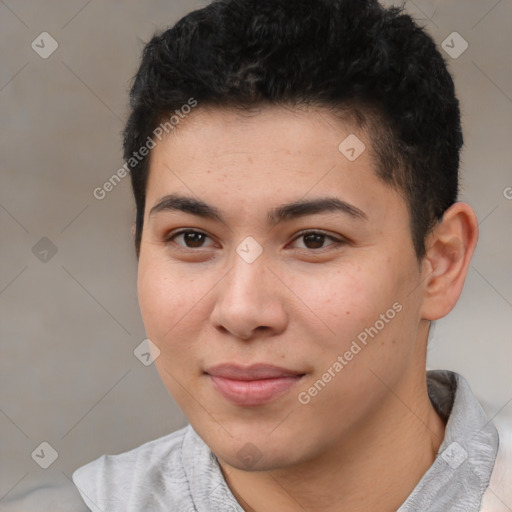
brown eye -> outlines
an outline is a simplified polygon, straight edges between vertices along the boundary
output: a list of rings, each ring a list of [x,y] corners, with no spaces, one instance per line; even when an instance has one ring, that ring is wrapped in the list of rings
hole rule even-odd
[[[302,241],[302,245],[295,246],[298,248],[303,249],[309,249],[313,250],[326,248],[330,246],[337,246],[342,245],[344,241],[327,234],[320,232],[312,231],[301,233],[293,242]],[[327,240],[331,240],[331,243],[324,245]]]
[[[324,235],[316,233],[311,233],[313,234],[308,234],[303,236],[303,239],[306,246],[311,249],[321,248],[322,247],[326,237]]]
[[[182,231],[172,234],[166,238],[166,242],[175,242],[178,246],[191,249],[195,248],[208,247],[204,245],[206,240],[210,238],[205,233],[197,231],[191,230],[182,230]],[[182,243],[175,241],[182,239]]]
[[[201,233],[193,232],[187,232],[183,234],[183,239],[188,247],[201,247],[203,244],[205,239],[205,235]]]

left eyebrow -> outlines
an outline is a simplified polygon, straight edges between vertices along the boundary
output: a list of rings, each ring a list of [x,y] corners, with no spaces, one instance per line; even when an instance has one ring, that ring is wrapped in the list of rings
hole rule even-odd
[[[269,210],[268,215],[268,220],[269,224],[274,225],[296,218],[322,213],[331,212],[338,212],[349,216],[355,219],[368,220],[367,215],[361,210],[353,205],[334,197],[325,197],[308,200],[301,200],[286,204]],[[164,211],[180,211],[201,217],[225,223],[221,211],[217,208],[193,197],[171,194],[163,197],[150,210],[149,216]]]
[[[343,213],[355,219],[368,220],[367,215],[360,209],[346,202],[334,197],[326,197],[303,201],[298,201],[283,205],[274,209],[270,210],[268,214],[269,222],[274,225],[287,220],[299,217],[321,213],[332,212],[338,212]]]

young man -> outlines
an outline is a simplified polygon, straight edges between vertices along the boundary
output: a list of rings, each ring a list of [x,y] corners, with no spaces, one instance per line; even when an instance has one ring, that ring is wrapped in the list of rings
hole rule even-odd
[[[139,264],[138,287],[141,312],[161,379],[190,422],[186,428],[119,455],[102,457],[77,470],[72,477],[87,506],[93,511],[243,511],[318,512],[511,510],[498,433],[461,376],[447,371],[425,372],[430,323],[448,314],[459,298],[479,231],[473,209],[457,201],[459,154],[462,144],[459,109],[452,80],[432,39],[398,8],[383,8],[374,0],[225,0],[190,14],[147,44],[131,93],[132,114],[126,126],[124,147],[137,207],[134,235]]]

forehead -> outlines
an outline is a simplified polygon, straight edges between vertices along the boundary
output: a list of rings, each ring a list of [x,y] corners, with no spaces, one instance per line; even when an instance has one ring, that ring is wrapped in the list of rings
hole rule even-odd
[[[401,202],[400,196],[376,175],[370,140],[367,135],[348,122],[344,122],[325,111],[317,110],[302,110],[280,107],[267,107],[253,113],[221,109],[197,109],[180,123],[178,130],[158,143],[152,151],[147,192],[147,204],[149,208],[166,193],[173,192],[196,196],[227,208],[238,202],[254,206],[275,204],[284,201],[296,201],[301,198],[330,194],[369,210],[373,202],[375,215],[384,214],[384,201]]]
[[[160,146],[173,145],[173,151],[185,149],[200,156],[202,147],[206,147],[210,155],[216,158],[229,158],[229,155],[254,153],[271,158],[277,153],[284,155],[311,155],[328,154],[339,156],[339,144],[350,134],[357,135],[358,139],[366,146],[369,142],[366,136],[349,121],[341,121],[323,109],[303,108],[296,108],[281,106],[263,106],[258,109],[244,110],[199,107],[181,121],[176,130],[172,131]],[[363,146],[359,144],[357,149],[362,150]]]

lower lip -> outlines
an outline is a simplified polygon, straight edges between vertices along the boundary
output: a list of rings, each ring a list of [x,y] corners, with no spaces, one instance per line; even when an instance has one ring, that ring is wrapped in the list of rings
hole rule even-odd
[[[264,404],[272,400],[285,393],[301,379],[302,376],[284,377],[256,380],[236,380],[210,375],[211,380],[218,391],[227,399],[237,405],[246,406],[254,406]]]

